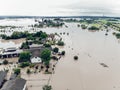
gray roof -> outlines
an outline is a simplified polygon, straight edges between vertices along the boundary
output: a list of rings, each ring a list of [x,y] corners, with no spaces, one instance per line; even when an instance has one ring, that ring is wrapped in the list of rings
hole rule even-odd
[[[11,80],[16,78],[18,76],[15,74],[11,74],[10,79]]]
[[[10,80],[5,83],[1,90],[23,90],[24,87],[26,83],[26,80],[21,78],[15,78],[17,79]]]
[[[2,55],[6,55],[13,54],[17,54],[15,53],[19,54],[24,51],[22,50],[18,50],[11,52],[5,52],[0,54]]]
[[[0,86],[1,86],[7,74],[8,73],[4,71],[0,71]]]

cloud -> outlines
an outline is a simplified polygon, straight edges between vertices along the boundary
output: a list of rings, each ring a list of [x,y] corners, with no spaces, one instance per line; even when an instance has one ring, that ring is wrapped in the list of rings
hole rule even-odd
[[[104,15],[102,14],[109,16],[120,16],[120,0],[1,0],[0,7],[0,15],[28,15],[45,16],[58,16],[63,15],[61,16],[78,15]]]

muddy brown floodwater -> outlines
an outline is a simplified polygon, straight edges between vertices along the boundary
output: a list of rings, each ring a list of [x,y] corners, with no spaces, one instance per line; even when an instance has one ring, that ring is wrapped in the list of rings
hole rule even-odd
[[[66,51],[66,56],[60,60],[56,68],[55,73],[56,74],[52,75],[51,84],[53,88],[53,90],[120,90],[120,54],[120,43],[118,43],[118,40],[112,34],[112,29],[108,34],[110,35],[106,36],[105,35],[105,31],[93,32],[89,32],[86,30],[81,30],[81,29],[76,27],[76,25],[72,24],[71,24],[67,31],[64,28],[64,32],[69,32],[69,36],[67,35],[62,35],[66,44],[65,48],[64,48]],[[80,58],[76,61],[75,62],[73,58],[76,54]],[[107,68],[106,68],[100,65],[100,63],[103,63],[109,67]]]
[[[120,90],[120,44],[116,37],[112,35],[113,30],[111,30],[109,31],[107,36],[105,36],[105,31],[94,32],[90,32],[87,30],[82,30],[79,26],[78,28],[76,23],[66,23],[68,27],[68,28],[62,27],[64,28],[49,28],[35,29],[44,31],[48,33],[64,33],[65,31],[65,35],[62,34],[63,39],[65,43],[66,44],[64,48],[60,48],[66,51],[66,53],[65,57],[62,57],[59,61],[55,69],[55,74],[53,74],[50,81],[50,85],[52,85],[53,89],[54,90]],[[36,75],[31,76],[31,78],[35,79],[36,77],[40,79],[49,78],[49,75],[46,76],[46,75],[36,74]],[[41,85],[41,81],[37,81],[37,79],[34,84],[36,85],[36,87],[31,87],[29,86],[30,90],[38,90],[37,85]],[[79,58],[79,59],[75,61],[73,58],[76,54]],[[107,68],[102,66],[100,63],[103,63],[108,66]],[[32,82],[33,83],[32,81],[27,81],[28,85],[31,85],[30,83]],[[46,82],[45,79],[42,84],[42,85],[47,83]],[[25,76],[23,75],[23,77],[27,77]]]

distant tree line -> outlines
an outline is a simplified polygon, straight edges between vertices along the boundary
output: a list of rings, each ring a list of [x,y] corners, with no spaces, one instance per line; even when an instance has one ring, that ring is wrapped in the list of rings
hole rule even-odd
[[[34,33],[30,33],[26,31],[24,32],[20,32],[16,31],[14,32],[13,32],[11,36],[6,36],[8,35],[2,34],[0,35],[2,38],[3,39],[9,40],[10,39],[18,39],[22,38],[33,39],[36,37],[45,38],[47,37],[47,34],[46,33],[41,31]]]

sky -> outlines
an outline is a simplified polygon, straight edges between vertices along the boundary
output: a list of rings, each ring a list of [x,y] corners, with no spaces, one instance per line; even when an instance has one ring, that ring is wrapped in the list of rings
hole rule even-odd
[[[31,16],[104,16],[120,16],[120,0],[0,0],[0,15],[14,15]]]

